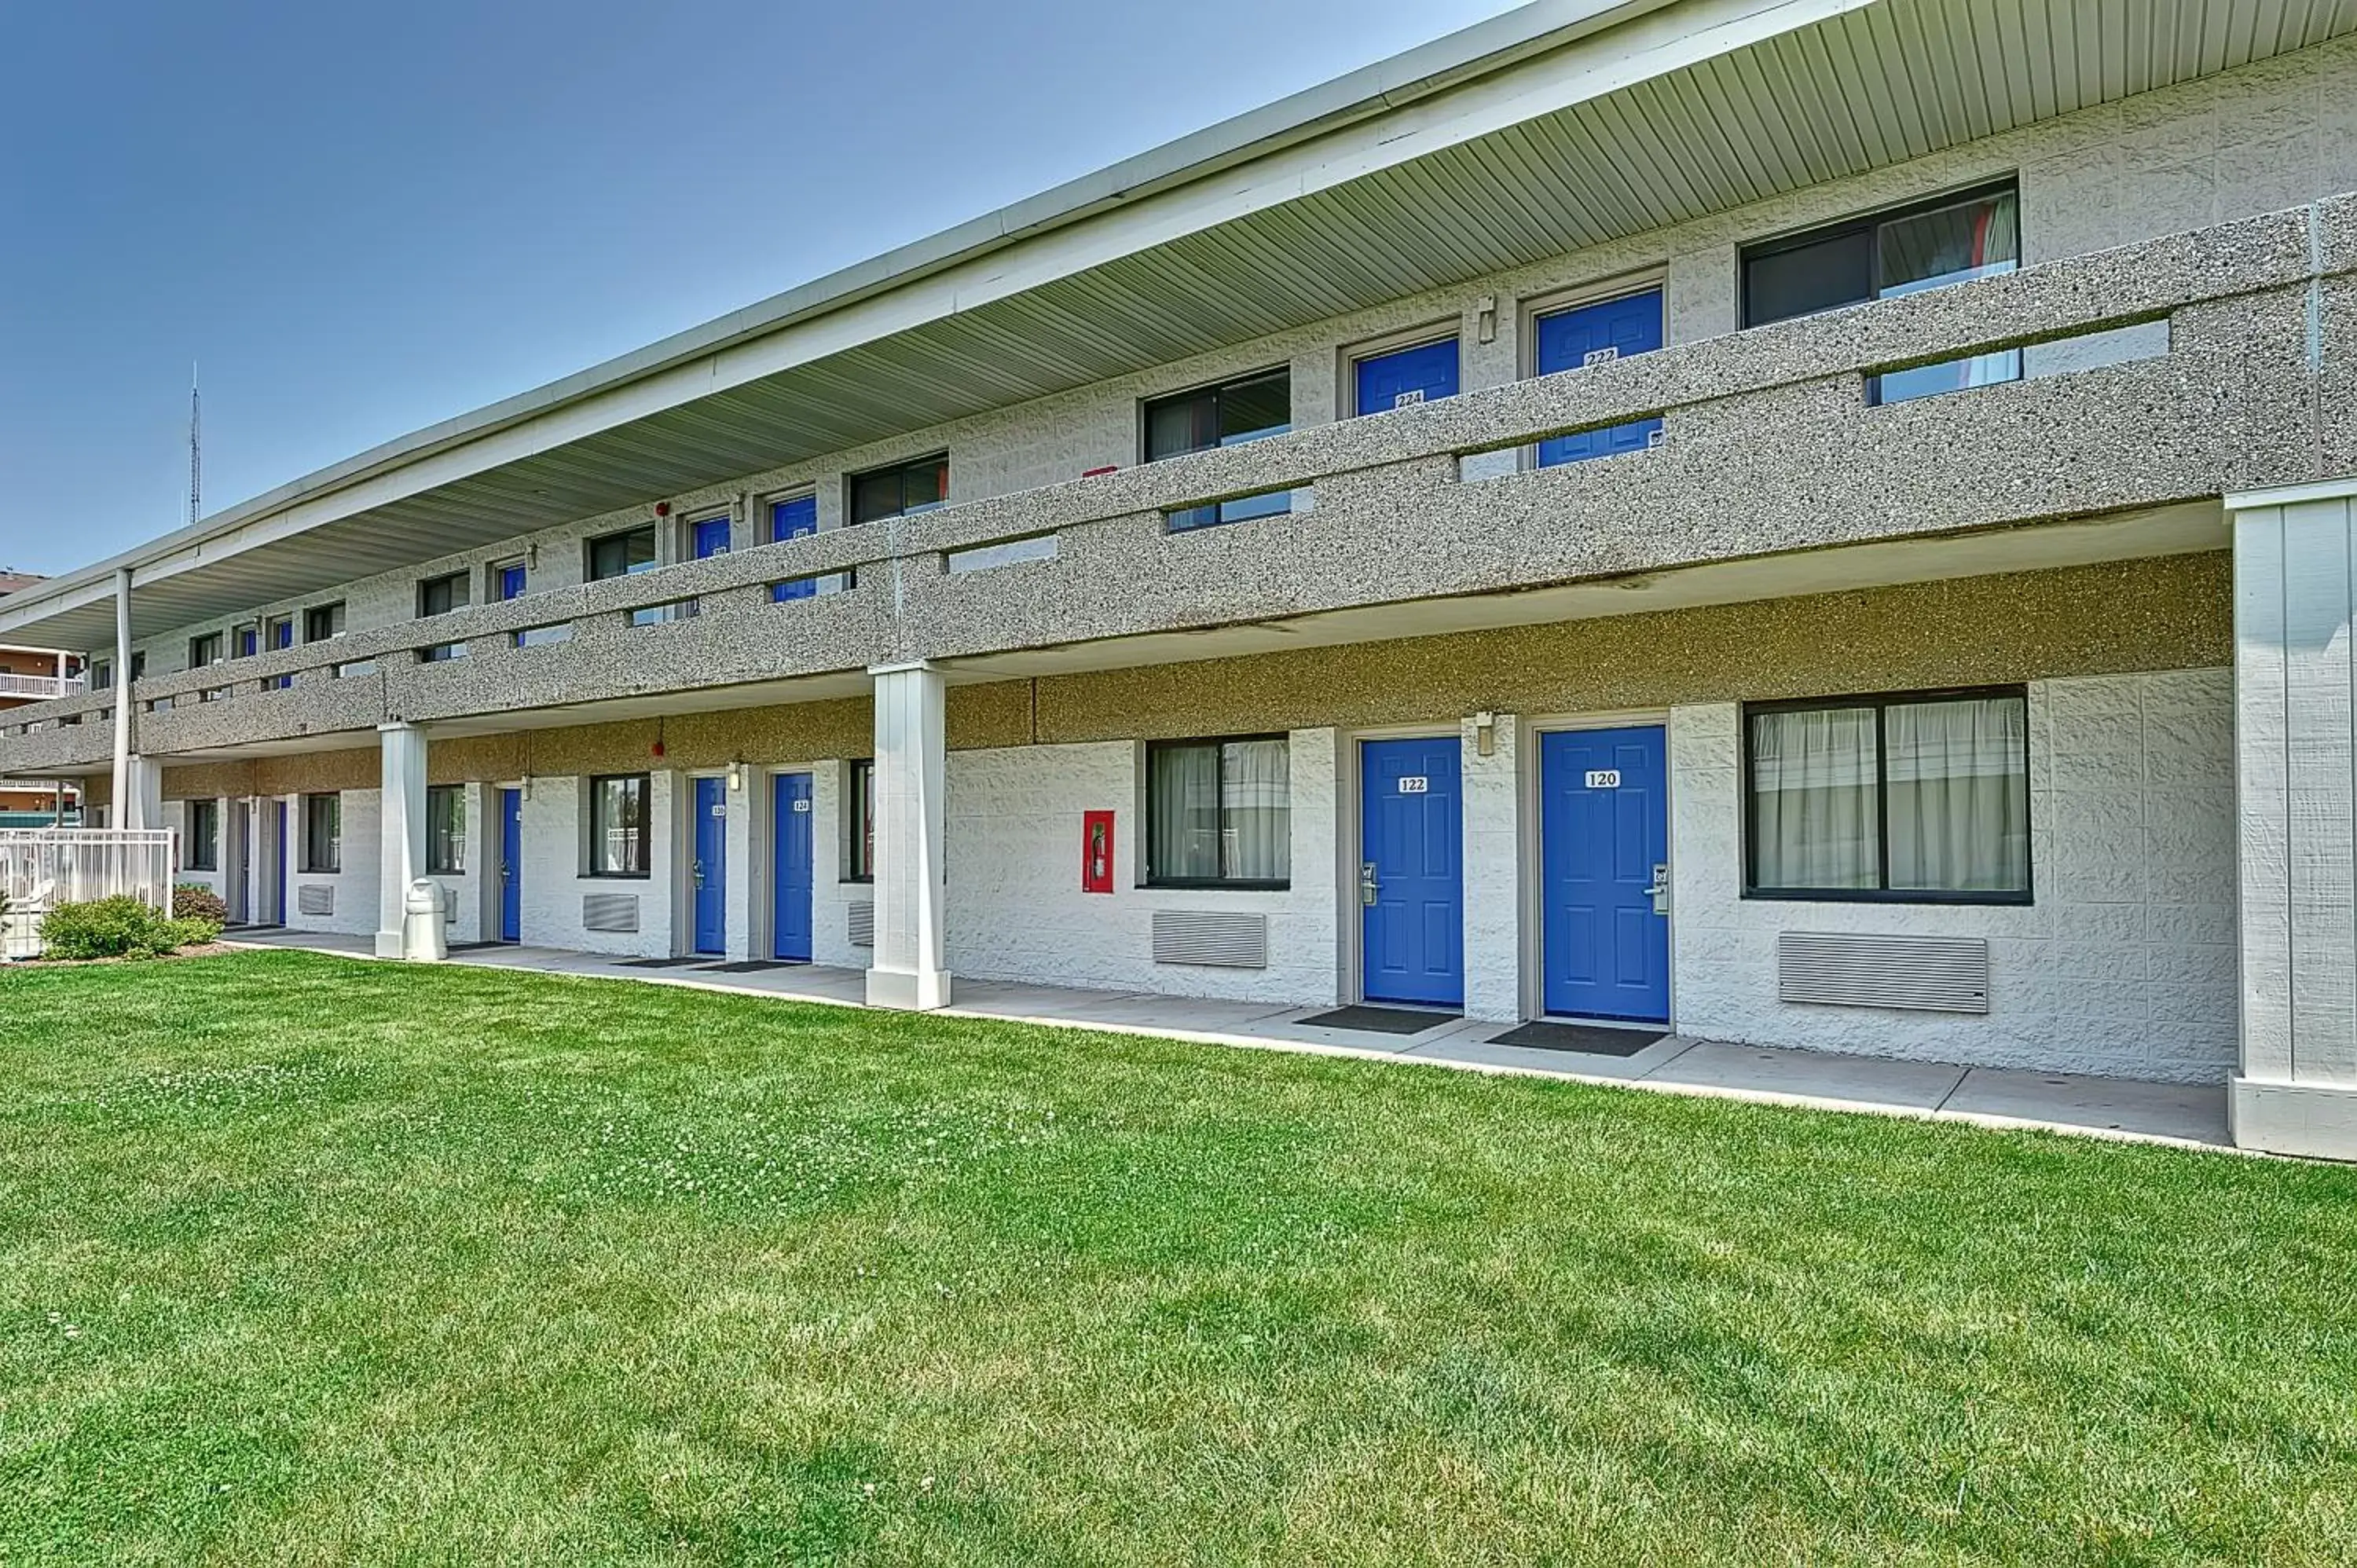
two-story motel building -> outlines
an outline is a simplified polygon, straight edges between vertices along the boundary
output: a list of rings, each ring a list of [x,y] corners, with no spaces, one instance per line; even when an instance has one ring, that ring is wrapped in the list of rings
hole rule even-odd
[[[863,967],[876,1004],[938,1006],[959,974],[1185,994],[1652,1023],[1706,1037],[2233,1086],[2236,1134],[2252,1146],[2357,1155],[2357,916],[2352,916],[2352,517],[2357,498],[2357,16],[2351,0],[1566,0],[1530,6],[538,390],[391,443],[0,604],[0,640],[89,650],[92,690],[0,714],[0,774],[74,779],[121,823],[178,827],[186,865],[249,921],[400,940],[403,888],[429,876],[451,892],[454,940]]]

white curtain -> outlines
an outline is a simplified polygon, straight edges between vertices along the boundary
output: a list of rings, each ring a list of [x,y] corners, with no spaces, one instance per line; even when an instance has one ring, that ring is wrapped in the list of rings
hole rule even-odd
[[[1281,881],[1289,879],[1289,761],[1287,742],[1278,739],[1230,743],[1222,746],[1227,876],[1236,880]]]
[[[1153,877],[1167,881],[1284,881],[1289,877],[1289,759],[1286,741],[1275,739],[1156,747],[1149,763],[1149,855]]]
[[[1213,880],[1220,876],[1219,797],[1219,748],[1215,746],[1163,746],[1151,750],[1148,791],[1151,875],[1156,880]]]
[[[1959,892],[2027,892],[2029,886],[2029,824],[2025,701],[2017,695],[1890,705],[1885,710],[1889,858],[1888,886],[1894,890]]]
[[[1764,889],[1871,889],[1879,886],[1875,711],[1869,707],[1770,711],[1751,715],[1753,885]]]

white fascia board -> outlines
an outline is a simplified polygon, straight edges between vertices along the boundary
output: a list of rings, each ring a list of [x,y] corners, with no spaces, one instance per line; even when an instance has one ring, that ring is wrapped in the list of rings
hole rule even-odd
[[[1317,88],[934,237],[499,404],[417,433],[259,497],[211,520],[60,578],[52,592],[0,607],[0,634],[93,601],[70,596],[93,578],[106,597],[115,568],[131,566],[135,585],[162,580],[675,407],[1081,272],[1878,3],[1881,0],[1645,0],[1628,5],[1590,3],[1529,6],[1494,22],[1558,19],[1518,57],[1394,108],[1379,106],[1353,115],[1339,104],[1367,72]],[[1266,118],[1296,121],[1330,95],[1344,124],[1209,172],[1178,161],[1186,151]],[[1435,72],[1412,51],[1367,70],[1429,81]],[[1097,210],[1074,213],[1071,203],[1097,183],[1107,188]],[[1166,180],[1127,183],[1162,163],[1178,163]],[[937,270],[910,276],[929,252],[945,255]]]

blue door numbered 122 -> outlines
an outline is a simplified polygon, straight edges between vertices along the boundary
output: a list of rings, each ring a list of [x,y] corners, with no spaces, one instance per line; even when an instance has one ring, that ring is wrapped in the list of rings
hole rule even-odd
[[[813,849],[811,775],[804,772],[776,775],[773,785],[773,887],[772,957],[785,961],[809,961],[813,956]]]
[[[1656,349],[1663,345],[1662,291],[1655,290],[1542,315],[1535,319],[1535,371],[1542,375],[1577,369]],[[1646,448],[1658,437],[1663,423],[1657,417],[1555,438],[1538,444],[1537,461],[1540,467],[1586,460]]]
[[[521,942],[521,884],[522,861],[522,790],[517,789],[500,789],[500,941],[511,943]]]
[[[1668,860],[1664,733],[1659,725],[1550,733],[1541,738],[1543,1000],[1547,1014],[1663,1023],[1669,1018],[1669,925],[1663,894]]]
[[[1463,1003],[1461,800],[1459,743],[1455,737],[1368,741],[1361,743],[1361,832],[1362,995],[1369,1001],[1458,1007]]]
[[[1354,408],[1358,414],[1370,414],[1452,396],[1458,391],[1459,358],[1458,339],[1451,338],[1359,359],[1354,363]]]
[[[726,779],[720,778],[699,778],[694,780],[694,950],[699,953],[725,954],[726,942]]]

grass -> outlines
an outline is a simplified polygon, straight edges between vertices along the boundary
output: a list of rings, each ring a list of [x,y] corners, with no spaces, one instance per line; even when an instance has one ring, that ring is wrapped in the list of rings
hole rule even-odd
[[[985,1023],[830,1010],[643,985],[254,953],[188,962],[0,976],[0,1562],[737,1563],[2343,1563],[2357,1544],[2357,1171]]]

